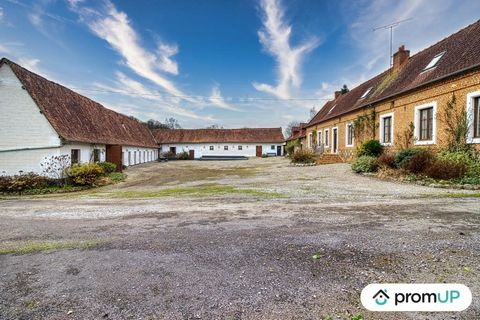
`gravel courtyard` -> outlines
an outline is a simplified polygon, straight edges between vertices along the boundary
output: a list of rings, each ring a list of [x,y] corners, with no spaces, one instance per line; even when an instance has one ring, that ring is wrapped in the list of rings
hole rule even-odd
[[[242,161],[182,161],[148,164],[128,169],[126,182],[80,193],[30,197],[0,198],[0,319],[349,319],[360,314],[365,319],[480,319],[480,198],[471,191],[440,189],[384,181],[352,174],[347,164],[312,167],[291,167],[286,159],[270,158]],[[374,313],[366,311],[360,304],[360,292],[367,284],[376,282],[463,283],[472,290],[473,304],[462,313]]]

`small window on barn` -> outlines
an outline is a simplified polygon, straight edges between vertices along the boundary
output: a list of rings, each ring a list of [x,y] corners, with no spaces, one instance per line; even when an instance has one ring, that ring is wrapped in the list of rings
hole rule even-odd
[[[100,149],[94,149],[93,152],[93,161],[95,162],[99,162],[100,160]]]
[[[209,149],[211,151],[215,150],[214,149],[214,146],[210,146]]]
[[[78,149],[72,149],[71,152],[71,162],[72,164],[76,164],[80,162],[80,150]]]
[[[441,59],[445,52],[442,52],[433,57],[432,59],[424,69],[423,71],[425,71],[434,68],[438,63],[440,59]]]
[[[369,87],[371,88],[368,88],[360,98],[361,99],[362,99],[366,98],[373,88],[374,87]]]
[[[243,148],[240,144],[238,147],[238,150],[242,150]]]
[[[271,150],[275,150],[275,145],[271,145]]]
[[[224,150],[228,150],[228,146],[224,146]]]

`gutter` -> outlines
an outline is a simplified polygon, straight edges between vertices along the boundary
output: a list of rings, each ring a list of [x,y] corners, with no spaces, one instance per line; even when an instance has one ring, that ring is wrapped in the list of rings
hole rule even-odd
[[[21,151],[40,150],[51,149],[55,149],[63,147],[61,146],[49,146],[47,147],[30,147],[14,149],[4,150],[0,150],[0,153],[14,152]]]

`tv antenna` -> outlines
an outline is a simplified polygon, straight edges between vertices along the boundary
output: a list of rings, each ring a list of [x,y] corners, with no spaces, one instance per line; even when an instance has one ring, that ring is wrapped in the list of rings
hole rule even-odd
[[[392,67],[393,63],[393,29],[401,24],[401,23],[412,20],[414,18],[408,18],[406,19],[394,22],[390,24],[374,28],[373,31],[381,30],[385,29],[389,29],[390,31],[390,67]]]

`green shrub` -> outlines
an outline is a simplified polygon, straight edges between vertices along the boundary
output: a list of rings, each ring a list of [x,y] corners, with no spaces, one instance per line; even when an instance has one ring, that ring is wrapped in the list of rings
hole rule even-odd
[[[430,150],[424,149],[426,150],[421,150],[410,157],[404,162],[402,167],[409,172],[416,174],[423,173],[435,160],[435,156]]]
[[[294,152],[296,147],[298,147],[300,144],[298,140],[290,140],[292,141],[288,141],[285,147],[285,149],[286,153],[290,156],[293,155]]]
[[[357,158],[356,158],[355,162],[352,165],[352,170],[357,173],[374,172],[378,169],[378,165],[377,158],[372,156],[362,156]]]
[[[315,161],[315,154],[312,150],[308,149],[302,149],[294,152],[291,157],[291,162],[294,163],[300,163],[307,164],[314,163]]]
[[[177,155],[177,159],[180,160],[188,160],[190,159],[189,154],[189,153],[184,151],[184,152],[181,153]]]
[[[116,171],[117,167],[117,165],[113,163],[109,162],[98,162],[98,165],[101,167],[104,174],[107,175],[111,173]]]
[[[395,162],[395,154],[388,152],[381,154],[380,156],[377,161],[377,162],[380,167],[389,168],[394,168],[396,167]]]
[[[436,179],[448,180],[461,178],[467,173],[468,168],[465,164],[448,160],[435,159],[437,160],[431,162],[429,166],[425,169],[425,174],[429,177]]]
[[[438,159],[452,162],[461,165],[466,166],[467,170],[465,174],[468,177],[474,178],[479,177],[480,180],[480,158],[479,154],[472,150],[466,151],[455,151],[457,152],[446,151],[442,152],[438,155]]]
[[[384,148],[378,140],[370,140],[363,142],[358,148],[357,153],[357,157],[366,156],[371,156],[376,157],[380,156],[383,152]]]
[[[406,149],[400,150],[395,156],[395,163],[397,168],[402,168],[409,162],[410,158],[414,156],[416,154],[425,150],[426,149],[418,148],[408,148]]]
[[[85,163],[83,164],[75,164],[70,168],[68,169],[68,173],[74,184],[78,185],[87,186],[93,186],[97,180],[103,173],[101,166],[95,163]]]
[[[20,174],[12,176],[0,176],[0,192],[7,193],[12,192],[16,192],[21,193],[26,190],[41,188],[43,188],[47,186],[51,183],[51,179],[31,172],[27,173],[20,172]]]

